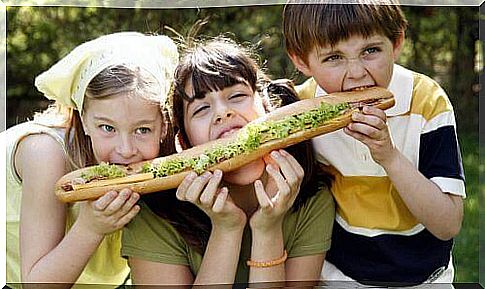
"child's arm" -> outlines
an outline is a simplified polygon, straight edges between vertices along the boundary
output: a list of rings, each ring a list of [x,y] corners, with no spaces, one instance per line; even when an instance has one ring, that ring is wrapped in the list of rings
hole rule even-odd
[[[304,175],[303,169],[293,156],[283,150],[271,152],[271,156],[277,165],[267,165],[266,169],[270,177],[269,183],[264,188],[260,180],[255,182],[255,190],[260,208],[250,219],[250,224],[252,232],[252,242],[251,261],[264,261],[279,260],[284,254],[284,245],[282,228],[284,216],[291,208],[299,192]],[[263,268],[255,266],[250,267],[249,283],[264,282],[279,282],[289,280],[318,280],[323,260],[323,256],[319,254],[304,257],[289,259],[287,263],[283,262],[274,266]]]
[[[320,280],[321,271],[325,257],[325,253],[322,254],[314,255],[298,257],[288,259],[285,265],[286,275],[286,281],[316,281]],[[302,285],[304,284],[298,283]]]
[[[462,197],[441,191],[439,187],[420,173],[414,165],[393,145],[386,122],[386,118],[385,114],[382,110],[370,107],[364,107],[363,113],[355,113],[352,117],[354,122],[344,129],[346,133],[367,145],[372,155],[373,159],[385,169],[391,181],[410,211],[417,219],[421,223],[434,235],[438,238],[444,240],[451,239],[459,233],[463,216],[463,208]]]
[[[132,281],[134,285],[156,285],[160,286],[167,285],[172,285],[177,288],[186,288],[180,286],[187,285],[187,288],[191,288],[194,281],[194,278],[188,266],[184,265],[179,265],[154,262],[132,257],[129,257],[129,265],[131,270],[130,273]]]
[[[104,237],[103,231],[107,233],[121,227],[135,215],[137,208],[133,206],[136,201],[135,194],[130,198],[111,197],[99,199],[98,201],[84,204],[79,217],[71,229],[65,236],[66,213],[67,207],[56,199],[53,191],[56,180],[66,173],[66,162],[65,155],[61,147],[54,139],[47,135],[42,134],[28,137],[20,143],[15,159],[16,167],[23,181],[20,228],[20,241],[22,282],[67,283],[66,287],[75,282],[92,254]],[[104,207],[107,203],[106,210],[94,210],[93,207],[98,206]],[[109,216],[103,216],[102,212],[108,214],[111,209],[114,213]]]
[[[209,171],[198,177],[195,173],[189,174],[179,186],[176,194],[178,199],[184,201],[189,201],[197,206],[208,215],[211,220],[212,228],[207,246],[202,261],[200,268],[194,282],[194,285],[203,284],[230,284],[234,282],[236,273],[244,228],[247,220],[245,213],[238,207],[233,202],[226,187],[219,189],[219,185],[222,179],[222,171],[216,170],[212,175]]]

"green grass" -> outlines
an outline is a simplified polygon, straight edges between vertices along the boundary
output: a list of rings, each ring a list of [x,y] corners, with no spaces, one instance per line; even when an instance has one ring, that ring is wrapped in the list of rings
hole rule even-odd
[[[467,197],[464,201],[464,218],[460,234],[455,239],[453,253],[455,268],[455,282],[479,282],[479,196],[480,188],[483,192],[485,185],[479,183],[479,175],[484,173],[485,169],[479,162],[479,152],[478,135],[474,134],[461,134],[459,138],[462,154],[464,169],[465,173]]]

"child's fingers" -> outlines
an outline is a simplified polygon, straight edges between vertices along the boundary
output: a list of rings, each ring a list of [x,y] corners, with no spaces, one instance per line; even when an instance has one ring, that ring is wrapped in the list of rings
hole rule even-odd
[[[254,181],[255,193],[261,210],[266,212],[272,209],[274,206],[272,202],[268,196],[261,181],[259,180]]]
[[[120,209],[126,202],[130,197],[132,195],[132,191],[128,189],[124,189],[120,191],[118,195],[103,211],[103,215],[107,216],[111,216],[112,215]]]
[[[303,179],[305,173],[303,168],[297,160],[290,154],[284,150],[280,150],[280,152],[287,160],[291,165],[297,175],[300,179]]]
[[[198,175],[194,172],[190,172],[184,179],[180,185],[178,187],[176,192],[176,196],[178,200],[185,201],[186,199],[186,193],[188,189],[197,176]]]
[[[344,133],[345,133],[350,136],[359,141],[365,145],[370,149],[371,141],[372,141],[368,136],[352,130],[347,127],[344,128]]]
[[[384,110],[381,109],[376,107],[368,106],[364,106],[362,112],[367,115],[372,115],[376,116],[382,120],[382,121],[386,122],[387,118],[386,114],[385,114]]]
[[[295,188],[300,185],[299,184],[300,182],[298,177],[296,173],[288,159],[287,156],[283,156],[280,151],[273,151],[271,154],[272,156],[275,160],[280,168],[281,172],[285,179],[285,181],[290,187],[291,188]]]
[[[112,214],[112,217],[116,218],[120,218],[128,213],[136,204],[136,203],[139,199],[140,195],[137,193],[132,193],[130,197],[128,199],[119,210]]]
[[[140,206],[139,205],[135,205],[124,215],[116,222],[116,226],[117,228],[121,228],[130,222],[137,214],[140,210]]]
[[[276,165],[276,163],[273,159],[270,154],[265,154],[267,155],[263,156],[263,159],[266,165],[272,164]]]
[[[189,187],[187,191],[185,196],[186,200],[195,204],[199,204],[199,197],[206,184],[208,183],[212,175],[213,174],[209,172],[205,172],[205,173],[195,179]]]
[[[273,166],[269,165],[267,167],[266,165],[266,170],[268,173],[274,180],[278,189],[278,193],[277,196],[286,198],[290,193],[291,191],[289,184],[287,183],[285,179],[282,175],[279,170],[276,170]]]
[[[371,127],[373,127],[380,130],[385,128],[387,125],[385,121],[377,116],[373,115],[368,115],[357,112],[352,113],[352,119],[354,124],[359,123],[365,124]]]
[[[348,127],[351,131],[356,132],[374,139],[378,138],[380,133],[380,130],[374,127],[364,123],[355,122],[348,124]]]
[[[214,198],[218,190],[218,187],[222,179],[222,171],[218,170],[215,170],[206,187],[202,193],[200,197],[200,201],[201,205],[205,208],[209,208],[213,206]]]
[[[218,213],[222,212],[223,209],[226,201],[228,197],[228,191],[227,187],[223,187],[219,192],[216,197],[216,198],[212,207],[212,211],[216,213]]]
[[[95,201],[91,203],[92,207],[96,210],[98,211],[102,211],[118,196],[118,192],[114,191],[109,191],[101,197]]]
[[[352,120],[355,122],[359,122],[367,124],[381,130],[387,127],[387,117],[384,111],[380,109],[373,107],[365,106],[362,112],[354,112],[352,115]]]

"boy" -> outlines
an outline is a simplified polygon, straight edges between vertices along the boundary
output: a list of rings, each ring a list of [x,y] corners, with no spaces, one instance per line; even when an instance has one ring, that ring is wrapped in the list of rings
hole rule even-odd
[[[453,281],[454,270],[451,259],[452,239],[460,230],[463,216],[464,178],[452,107],[445,92],[430,78],[394,64],[402,47],[407,23],[398,5],[389,2],[385,5],[366,4],[325,4],[303,5],[287,4],[283,13],[283,27],[287,51],[298,70],[311,78],[299,87],[300,98],[320,97],[330,93],[377,85],[388,88],[395,95],[396,105],[385,112],[375,108],[367,107],[352,116],[353,122],[342,130],[315,138],[313,142],[317,160],[335,176],[332,188],[337,210],[331,249],[327,254],[322,276],[326,280],[356,280],[364,284],[408,285],[432,282],[449,283]]]

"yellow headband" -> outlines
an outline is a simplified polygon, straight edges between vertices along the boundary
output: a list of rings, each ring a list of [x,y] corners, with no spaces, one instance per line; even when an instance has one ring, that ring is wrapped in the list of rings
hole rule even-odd
[[[35,85],[46,97],[59,103],[77,109],[81,114],[83,106],[85,91],[91,80],[104,69],[113,65],[126,65],[138,67],[145,69],[157,79],[161,87],[160,100],[162,104],[169,93],[173,78],[178,61],[178,55],[177,48],[173,41],[167,36],[149,36],[134,32],[120,32],[103,36],[80,45],[46,71],[35,78]]]

